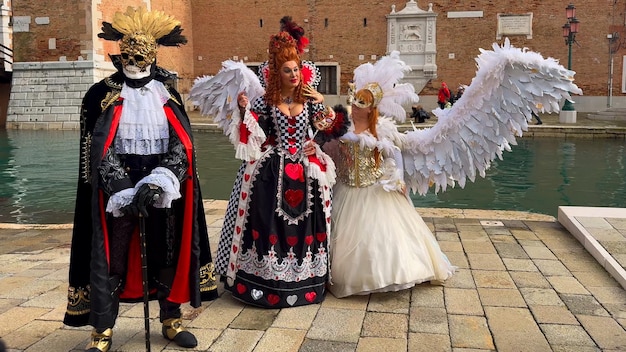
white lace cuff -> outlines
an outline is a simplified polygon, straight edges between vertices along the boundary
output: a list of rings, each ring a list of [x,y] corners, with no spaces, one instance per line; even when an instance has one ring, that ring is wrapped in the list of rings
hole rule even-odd
[[[138,190],[141,185],[148,183],[159,187],[164,191],[153,205],[156,208],[170,208],[172,201],[181,198],[180,189],[180,183],[176,176],[169,169],[162,167],[157,167],[148,175],[139,181],[135,186],[135,191]]]
[[[106,208],[106,212],[112,213],[113,217],[120,217],[125,214],[119,210],[132,203],[135,193],[135,188],[128,188],[113,194],[109,199]]]
[[[244,112],[243,123],[249,132],[248,138],[246,143],[242,143],[239,139],[239,126],[237,126],[231,130],[230,139],[235,147],[235,158],[246,161],[256,160],[260,158],[261,154],[261,147],[267,138],[264,132],[251,112],[250,113],[249,104]]]
[[[150,174],[139,181],[134,188],[128,188],[113,194],[109,199],[107,204],[106,211],[110,213],[115,217],[120,217],[125,214],[120,209],[132,203],[134,197],[140,186],[147,183],[155,185],[161,188],[163,192],[157,201],[152,205],[156,208],[170,208],[172,201],[181,198],[180,189],[180,182],[176,177],[169,169],[162,167],[157,167]]]
[[[332,187],[336,182],[336,167],[334,162],[331,157],[322,151],[319,145],[316,144],[316,155],[319,161],[324,165],[326,170],[322,172],[322,170],[318,164],[309,161],[308,157],[305,157],[303,161],[307,171],[307,175],[312,178],[318,180],[320,185],[325,186]]]

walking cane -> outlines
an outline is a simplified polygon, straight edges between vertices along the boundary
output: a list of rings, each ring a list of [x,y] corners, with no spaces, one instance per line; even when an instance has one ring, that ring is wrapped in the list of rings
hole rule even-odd
[[[139,231],[141,246],[141,265],[142,275],[143,297],[144,316],[145,330],[145,337],[146,351],[151,352],[150,339],[149,307],[149,299],[148,276],[147,259],[146,242],[145,219],[143,215],[139,213]]]

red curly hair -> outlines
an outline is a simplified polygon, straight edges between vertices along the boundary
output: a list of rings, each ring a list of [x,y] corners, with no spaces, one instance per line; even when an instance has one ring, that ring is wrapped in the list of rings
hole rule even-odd
[[[277,105],[281,103],[281,84],[280,71],[283,64],[289,61],[295,61],[301,70],[301,60],[298,54],[298,43],[288,32],[283,31],[270,37],[269,48],[269,55],[268,66],[269,70],[265,98],[266,102],[271,105]],[[294,101],[300,103],[305,103],[305,97],[303,93],[302,74],[300,69],[300,81],[294,93]]]
[[[374,106],[374,95],[370,90],[366,89],[361,89],[356,92],[354,96],[355,100],[359,100],[369,105],[370,109],[370,113],[368,115],[368,128],[370,132],[373,136],[377,138],[377,133],[376,128],[379,116],[378,108]],[[378,167],[380,164],[380,153],[377,148],[374,153],[375,157],[376,166]]]

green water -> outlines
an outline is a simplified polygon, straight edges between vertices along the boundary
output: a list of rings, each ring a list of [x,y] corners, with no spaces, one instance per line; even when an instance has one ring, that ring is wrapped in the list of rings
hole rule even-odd
[[[425,196],[411,196],[416,207],[492,209],[529,211],[556,216],[559,205],[626,207],[626,147],[623,140],[605,140],[537,138],[520,140],[511,153],[505,152],[504,161],[495,161],[486,178],[480,178],[474,183],[468,182],[465,189],[455,188],[436,195],[431,192]],[[77,131],[39,131],[9,130],[0,132],[0,222],[15,223],[67,223],[72,221],[78,163],[78,143],[79,135]],[[196,133],[195,137],[198,156],[198,170],[204,198],[228,199],[240,161],[234,159],[234,151],[224,135],[211,133]]]

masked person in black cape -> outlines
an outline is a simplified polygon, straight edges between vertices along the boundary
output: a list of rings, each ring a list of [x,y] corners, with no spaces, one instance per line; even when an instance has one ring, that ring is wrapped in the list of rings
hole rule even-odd
[[[158,299],[163,336],[183,347],[195,347],[197,343],[195,336],[182,327],[180,304],[189,302],[192,307],[199,307],[202,301],[217,298],[217,288],[209,244],[202,198],[196,171],[196,160],[189,120],[178,92],[166,83],[174,76],[156,65],[157,46],[177,46],[187,43],[178,21],[162,12],[129,7],[125,13],[116,13],[111,23],[104,22],[99,38],[120,42],[120,55],[110,56],[118,72],[91,86],[84,97],[81,108],[80,162],[70,264],[68,302],[64,323],[71,326],[93,325],[88,351],[107,351],[111,348],[112,332],[118,314],[120,301],[138,302],[144,298],[138,225],[140,215],[145,219],[149,299]]]

